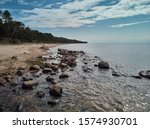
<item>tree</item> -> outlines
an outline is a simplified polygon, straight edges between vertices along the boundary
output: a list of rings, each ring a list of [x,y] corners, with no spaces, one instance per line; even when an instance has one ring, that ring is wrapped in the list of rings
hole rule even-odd
[[[0,25],[2,22],[2,11],[0,9]]]
[[[11,35],[11,38],[13,38],[14,34],[20,30],[24,28],[25,25],[21,22],[15,21],[16,22],[12,22],[14,23],[13,26],[14,27],[13,31]]]
[[[7,10],[5,10],[2,14],[2,18],[3,18],[5,23],[7,23],[12,21],[12,18],[10,12]]]

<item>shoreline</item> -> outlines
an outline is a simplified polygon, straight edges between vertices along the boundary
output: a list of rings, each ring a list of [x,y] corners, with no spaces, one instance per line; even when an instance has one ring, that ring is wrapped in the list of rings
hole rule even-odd
[[[0,44],[0,74],[7,73],[12,73],[16,71],[17,69],[23,65],[23,66],[28,67],[28,64],[26,62],[27,60],[31,60],[32,58],[36,58],[43,55],[47,54],[48,49],[51,48],[56,47],[61,44],[45,44],[41,43],[35,44],[30,44],[26,43],[24,44],[18,44],[20,45],[13,44],[15,45],[9,44],[5,44],[7,45]]]
[[[39,57],[29,60],[28,67],[25,68],[23,64],[18,68],[14,75],[13,73],[5,74],[0,74],[0,98],[2,98],[0,102],[0,111],[23,112],[39,112],[62,111],[66,112],[71,111],[82,111],[86,112],[91,111],[109,111],[113,112],[117,111],[121,112],[132,111],[148,111],[149,107],[145,106],[143,109],[144,104],[142,107],[136,106],[137,102],[141,106],[143,102],[143,98],[148,99],[147,94],[142,93],[142,97],[137,95],[141,95],[141,90],[137,90],[144,84],[147,90],[149,87],[150,71],[142,71],[137,75],[133,75],[135,76],[121,74],[119,71],[115,71],[109,64],[109,63],[96,56],[91,56],[87,54],[83,51],[75,51],[64,49],[59,48],[56,52],[50,53],[45,57]],[[139,98],[138,100],[132,99],[132,96],[135,96]],[[42,46],[43,51],[49,47]],[[148,104],[150,102],[145,99],[144,103]],[[15,65],[16,59],[10,60],[12,60]],[[8,68],[9,71],[14,68],[10,67],[12,68]],[[135,104],[130,103],[132,100]],[[136,92],[132,92],[133,89]]]

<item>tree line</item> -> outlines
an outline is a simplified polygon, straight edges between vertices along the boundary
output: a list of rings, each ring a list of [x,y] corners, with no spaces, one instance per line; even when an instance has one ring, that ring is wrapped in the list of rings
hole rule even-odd
[[[85,42],[72,39],[69,39],[61,37],[57,37],[53,36],[51,33],[43,33],[36,30],[33,30],[28,27],[25,26],[22,22],[18,21],[14,21],[12,17],[10,12],[8,10],[2,11],[0,9],[0,43],[22,43],[26,42],[33,43],[87,43]]]

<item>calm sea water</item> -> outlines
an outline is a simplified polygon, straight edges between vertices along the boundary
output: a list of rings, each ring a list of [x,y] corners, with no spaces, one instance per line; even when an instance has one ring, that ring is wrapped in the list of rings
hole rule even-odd
[[[83,51],[87,53],[83,56],[79,56],[77,60],[77,65],[72,72],[68,71],[70,77],[65,80],[58,80],[59,83],[63,88],[64,93],[63,94],[60,105],[56,105],[55,109],[54,111],[58,110],[65,111],[150,111],[150,80],[145,78],[139,79],[132,78],[131,75],[136,75],[142,70],[150,70],[150,44],[94,44],[91,43],[87,44],[76,44],[62,45],[57,48],[53,49],[55,54],[58,48]],[[129,75],[131,76],[126,76],[116,77],[112,76],[112,70],[105,71],[101,70],[94,66],[94,64],[98,64],[100,60],[95,60],[95,56],[97,56],[104,60],[109,62],[111,68],[112,68],[116,71],[125,75]],[[90,72],[84,72],[82,67],[87,67],[93,70]],[[85,64],[83,59],[87,59],[86,60],[87,65]],[[50,53],[52,50],[50,48]]]
[[[142,70],[146,70],[150,69],[150,43],[148,44],[149,43],[131,44],[127,43],[122,44],[117,43],[113,44],[114,43],[107,44],[109,43],[102,44],[98,43],[100,44],[88,43],[90,44],[78,44],[62,45],[58,47],[61,48],[69,49],[74,50],[82,50],[88,53],[93,55],[98,56],[104,60],[109,62],[112,67],[117,67],[124,72],[130,73],[132,74],[136,74],[140,71]]]

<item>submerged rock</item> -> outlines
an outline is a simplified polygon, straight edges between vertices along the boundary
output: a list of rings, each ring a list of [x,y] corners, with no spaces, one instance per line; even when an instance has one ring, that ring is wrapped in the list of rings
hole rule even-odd
[[[65,78],[69,78],[69,77],[68,73],[64,72],[58,77],[61,79]]]
[[[55,99],[57,100],[49,100],[48,99],[47,104],[52,106],[56,105],[59,101],[59,99]]]
[[[52,73],[52,69],[50,68],[45,68],[41,71],[46,74],[47,73]]]
[[[55,80],[53,77],[49,76],[45,79],[50,82],[51,82]]]
[[[112,74],[112,76],[118,77],[122,76],[120,74],[115,71],[113,71]]]
[[[91,72],[94,71],[90,68],[86,66],[82,66],[82,70],[85,72]]]
[[[98,65],[99,68],[104,69],[109,69],[109,65],[108,62],[102,61],[101,61]]]
[[[142,79],[142,77],[140,76],[136,76],[134,75],[130,77],[137,79]]]
[[[145,78],[146,78],[150,79],[150,70],[146,70],[148,71],[143,71],[139,72],[139,75]]]
[[[38,91],[36,94],[36,96],[40,97],[38,98],[43,98],[45,95],[46,94],[42,91]]]
[[[31,81],[24,81],[22,85],[22,88],[25,89],[33,89],[33,87],[38,85],[38,81],[34,80],[29,80]]]
[[[62,92],[62,87],[58,85],[52,85],[54,86],[50,87],[49,93],[51,94],[49,95],[53,95],[58,97],[61,96],[61,95],[63,91]]]

